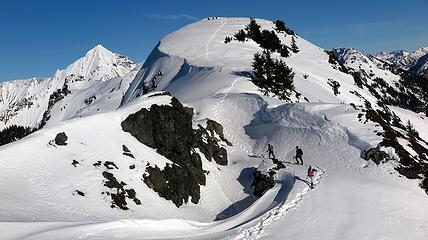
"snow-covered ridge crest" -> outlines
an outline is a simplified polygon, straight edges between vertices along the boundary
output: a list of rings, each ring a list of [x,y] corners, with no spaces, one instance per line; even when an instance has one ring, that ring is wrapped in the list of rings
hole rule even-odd
[[[250,23],[250,18],[223,18],[219,17],[214,19],[205,19],[186,26],[165,36],[154,49],[148,58],[123,99],[122,104],[127,103],[143,93],[145,83],[150,86],[155,81],[156,90],[167,90],[184,102],[221,93],[234,81],[241,86],[240,90],[246,92],[257,92],[258,90],[251,82],[249,78],[252,71],[252,62],[255,54],[264,50],[255,42],[251,40],[243,42],[235,41],[225,44],[225,37],[231,37],[240,30],[244,29]],[[290,47],[293,36],[300,48],[300,52],[283,59],[296,73],[294,81],[298,92],[302,94],[300,101],[305,97],[310,101],[339,102],[352,98],[352,94],[347,91],[341,96],[336,97],[329,89],[328,79],[345,80],[346,84],[353,84],[352,77],[332,68],[328,61],[328,56],[323,49],[307,41],[301,37],[278,32],[276,33],[282,43]],[[275,25],[272,21],[261,19],[255,19],[263,30],[275,31]],[[318,92],[310,90],[307,85],[312,82],[321,87]],[[280,58],[279,54],[274,53],[275,58]],[[308,81],[304,76],[309,75]]]

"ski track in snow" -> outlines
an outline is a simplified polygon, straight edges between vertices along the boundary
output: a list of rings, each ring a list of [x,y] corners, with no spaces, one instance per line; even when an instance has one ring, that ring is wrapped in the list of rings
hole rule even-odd
[[[247,240],[260,239],[263,232],[264,228],[272,224],[277,221],[284,216],[298,205],[298,203],[302,201],[306,195],[308,195],[312,189],[311,190],[309,186],[305,186],[301,191],[296,193],[293,199],[284,202],[278,206],[271,210],[267,212],[263,218],[259,222],[254,225],[250,227],[238,230],[239,234],[231,239],[236,240]],[[217,120],[221,122],[220,112],[220,108],[222,104],[226,101],[231,91],[235,86],[238,81],[242,79],[242,77],[237,77],[233,82],[230,87],[223,92],[223,96],[219,99],[214,106],[214,115]],[[224,132],[225,136],[233,143],[233,145],[238,147],[245,152],[250,155],[255,156],[259,155],[250,151],[225,127]],[[315,176],[314,181],[314,187],[318,185],[321,181],[327,169],[323,169],[315,165],[316,168],[320,169],[320,173]],[[228,125],[223,124],[223,127]],[[234,152],[234,149],[230,150]],[[222,192],[223,196],[225,194]]]
[[[205,48],[206,52],[206,60],[209,61],[209,47],[212,41],[217,34],[223,27],[226,23],[226,21],[222,19],[221,22],[222,23],[216,30],[212,35],[208,41]]]
[[[263,232],[264,228],[272,224],[277,221],[282,217],[283,217],[293,209],[298,206],[299,203],[313,190],[309,186],[305,186],[303,190],[295,194],[294,198],[288,201],[288,200],[271,210],[267,212],[263,218],[256,224],[248,228],[243,229],[239,230],[239,235],[231,239],[234,240],[247,240],[260,239]],[[315,176],[314,181],[314,188],[319,184],[325,175],[326,169],[320,169],[320,173]]]
[[[242,79],[242,77],[237,77],[233,82],[230,87],[225,90],[222,97],[220,99],[214,106],[214,115],[216,119],[218,122],[222,122],[222,118],[220,116],[220,107],[227,99],[232,89],[235,87],[236,83]],[[237,146],[242,150],[248,154],[252,154],[243,144],[239,142],[235,135],[231,134],[229,130],[225,127],[224,130],[224,135],[225,133],[227,139],[231,140],[232,144],[235,146]],[[228,126],[225,124],[221,124],[224,126]],[[234,149],[230,150],[234,152]]]

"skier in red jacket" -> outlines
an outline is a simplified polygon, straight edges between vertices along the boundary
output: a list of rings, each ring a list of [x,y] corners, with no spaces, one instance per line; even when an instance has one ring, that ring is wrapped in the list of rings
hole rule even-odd
[[[310,187],[313,188],[313,179],[315,172],[316,172],[318,171],[310,166],[309,167],[307,171],[307,175],[310,179],[311,182]]]

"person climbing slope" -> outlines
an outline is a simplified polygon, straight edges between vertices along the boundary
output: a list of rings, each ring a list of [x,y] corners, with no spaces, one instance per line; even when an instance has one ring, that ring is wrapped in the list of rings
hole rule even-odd
[[[268,148],[266,152],[268,152],[268,157],[272,159],[272,158],[275,159],[274,151],[273,150],[273,146],[270,144],[268,144]]]
[[[317,173],[317,170],[313,168],[310,165],[307,171],[307,177],[311,178],[310,179],[310,188],[312,189],[314,187],[313,184],[313,178],[316,171]]]
[[[303,161],[302,159],[303,153],[302,149],[297,146],[296,147],[296,156],[295,154],[296,164],[301,164],[302,165],[303,165]],[[299,163],[299,159],[300,159],[300,163]]]

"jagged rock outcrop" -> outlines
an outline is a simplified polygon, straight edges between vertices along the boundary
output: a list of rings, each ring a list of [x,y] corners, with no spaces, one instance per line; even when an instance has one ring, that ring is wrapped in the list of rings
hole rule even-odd
[[[273,187],[274,187],[275,183],[274,179],[275,171],[273,170],[268,171],[265,175],[262,171],[256,170],[254,173],[254,179],[253,177],[252,187],[254,187],[253,192],[253,193],[256,197],[260,197],[264,195],[267,191]]]
[[[286,167],[282,162],[277,159],[271,157],[272,163],[269,163],[269,161],[263,161],[263,163],[256,169],[255,170],[253,174],[253,182],[252,180],[253,193],[256,197],[260,197],[264,195],[268,190],[274,187],[275,183],[275,179],[274,177],[280,169],[286,168]]]
[[[47,110],[44,112],[43,117],[43,118],[40,124],[40,128],[44,126],[50,118],[50,112],[53,106],[60,101],[64,99],[67,95],[71,93],[68,88],[68,85],[66,84],[65,83],[61,89],[58,89],[49,96],[49,100]]]
[[[202,167],[202,161],[201,156],[196,152],[197,147],[204,155],[207,160],[212,160],[221,165],[227,165],[227,151],[221,144],[230,144],[224,137],[221,125],[211,120],[207,124],[207,129],[199,125],[197,130],[192,128],[192,123],[193,109],[185,107],[175,98],[172,98],[171,105],[152,105],[149,110],[144,108],[137,112],[128,116],[121,124],[124,131],[129,133],[142,143],[157,150],[158,153],[164,156],[173,162],[173,164],[168,164],[161,170],[157,165],[153,166],[149,164],[146,168],[146,172],[143,177],[145,183],[162,197],[173,202],[178,207],[187,202],[190,198],[192,203],[198,203],[200,196],[200,186],[205,185],[206,181],[205,172]]]
[[[219,145],[219,139],[214,135],[217,133],[220,139],[228,145],[231,146],[231,143],[224,138],[223,133],[223,127],[215,121],[208,120],[206,129],[199,125],[197,126],[199,127],[195,132],[196,136],[195,140],[197,141],[197,145],[202,153],[204,154],[205,158],[210,161],[213,159],[217,164],[222,165],[227,165],[227,152],[225,148]],[[213,127],[215,124],[217,131],[214,130]]]

